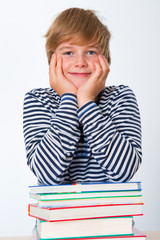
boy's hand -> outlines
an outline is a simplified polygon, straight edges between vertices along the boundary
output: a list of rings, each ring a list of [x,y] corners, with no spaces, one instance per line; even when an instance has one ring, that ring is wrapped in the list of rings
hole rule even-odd
[[[95,71],[87,81],[77,90],[77,94],[78,106],[80,107],[82,106],[89,101],[93,100],[95,102],[98,95],[105,87],[105,82],[110,70],[107,60],[104,56],[100,55],[98,57],[99,61],[99,63],[95,63]]]
[[[62,56],[57,62],[57,58],[56,53],[54,53],[51,58],[51,60],[49,68],[49,80],[51,88],[53,88],[57,93],[60,96],[65,93],[72,93],[76,95],[77,89],[73,83],[70,80],[66,79],[62,71]]]

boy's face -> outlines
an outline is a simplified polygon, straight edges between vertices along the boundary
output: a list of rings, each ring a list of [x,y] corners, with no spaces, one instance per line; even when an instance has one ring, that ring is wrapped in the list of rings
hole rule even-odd
[[[94,63],[99,63],[98,56],[99,55],[101,54],[101,50],[93,44],[85,45],[86,46],[75,45],[71,44],[68,40],[68,42],[64,42],[58,45],[55,51],[55,52],[57,56],[57,62],[62,55],[62,71],[65,77],[69,80],[78,88],[86,81],[88,80],[90,76],[94,73],[95,69]]]

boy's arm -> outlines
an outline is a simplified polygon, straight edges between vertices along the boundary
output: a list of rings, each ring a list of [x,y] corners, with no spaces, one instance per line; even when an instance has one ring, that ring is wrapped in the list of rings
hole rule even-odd
[[[75,153],[76,149],[77,142],[79,141],[80,133],[78,129],[79,123],[77,112],[77,102],[75,94],[63,94],[61,97],[60,107],[56,110],[55,114],[51,113],[48,107],[41,102],[41,97],[37,97],[37,95],[33,93],[29,93],[25,95],[24,106],[24,110],[23,114],[24,124],[24,134],[26,150],[27,159],[27,163],[31,169],[37,177],[40,183],[47,184],[61,183],[64,179],[64,175],[72,160],[73,154]],[[48,106],[52,103],[48,101]]]
[[[79,120],[83,125],[83,130],[87,138],[93,155],[107,176],[111,181],[126,181],[132,178],[135,173],[139,167],[141,162],[142,155],[141,146],[141,127],[139,111],[136,100],[135,96],[131,90],[127,87],[122,86],[116,89],[112,101],[112,105],[110,101],[107,106],[106,104],[106,109],[102,110],[105,112],[110,108],[110,112],[108,115],[102,114],[101,110],[94,101],[91,101],[82,106],[78,111]]]

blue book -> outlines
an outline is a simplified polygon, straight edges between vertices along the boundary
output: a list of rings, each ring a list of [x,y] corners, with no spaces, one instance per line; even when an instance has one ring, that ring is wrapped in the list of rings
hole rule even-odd
[[[95,182],[89,183],[83,182],[85,183],[76,183],[53,185],[43,185],[29,186],[30,192],[31,193],[61,193],[74,192],[78,193],[89,192],[93,192],[112,191],[130,191],[141,190],[141,182],[122,182],[124,183],[116,182],[112,183],[108,182]]]

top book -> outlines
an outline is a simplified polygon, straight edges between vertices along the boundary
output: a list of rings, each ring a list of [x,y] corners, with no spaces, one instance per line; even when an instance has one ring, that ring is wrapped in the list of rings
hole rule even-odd
[[[83,183],[69,184],[51,185],[43,185],[29,186],[30,192],[31,193],[56,193],[75,192],[89,192],[116,191],[126,191],[137,190],[141,190],[141,182],[126,182],[122,183],[118,182],[119,183],[101,182],[93,182],[91,183]]]

